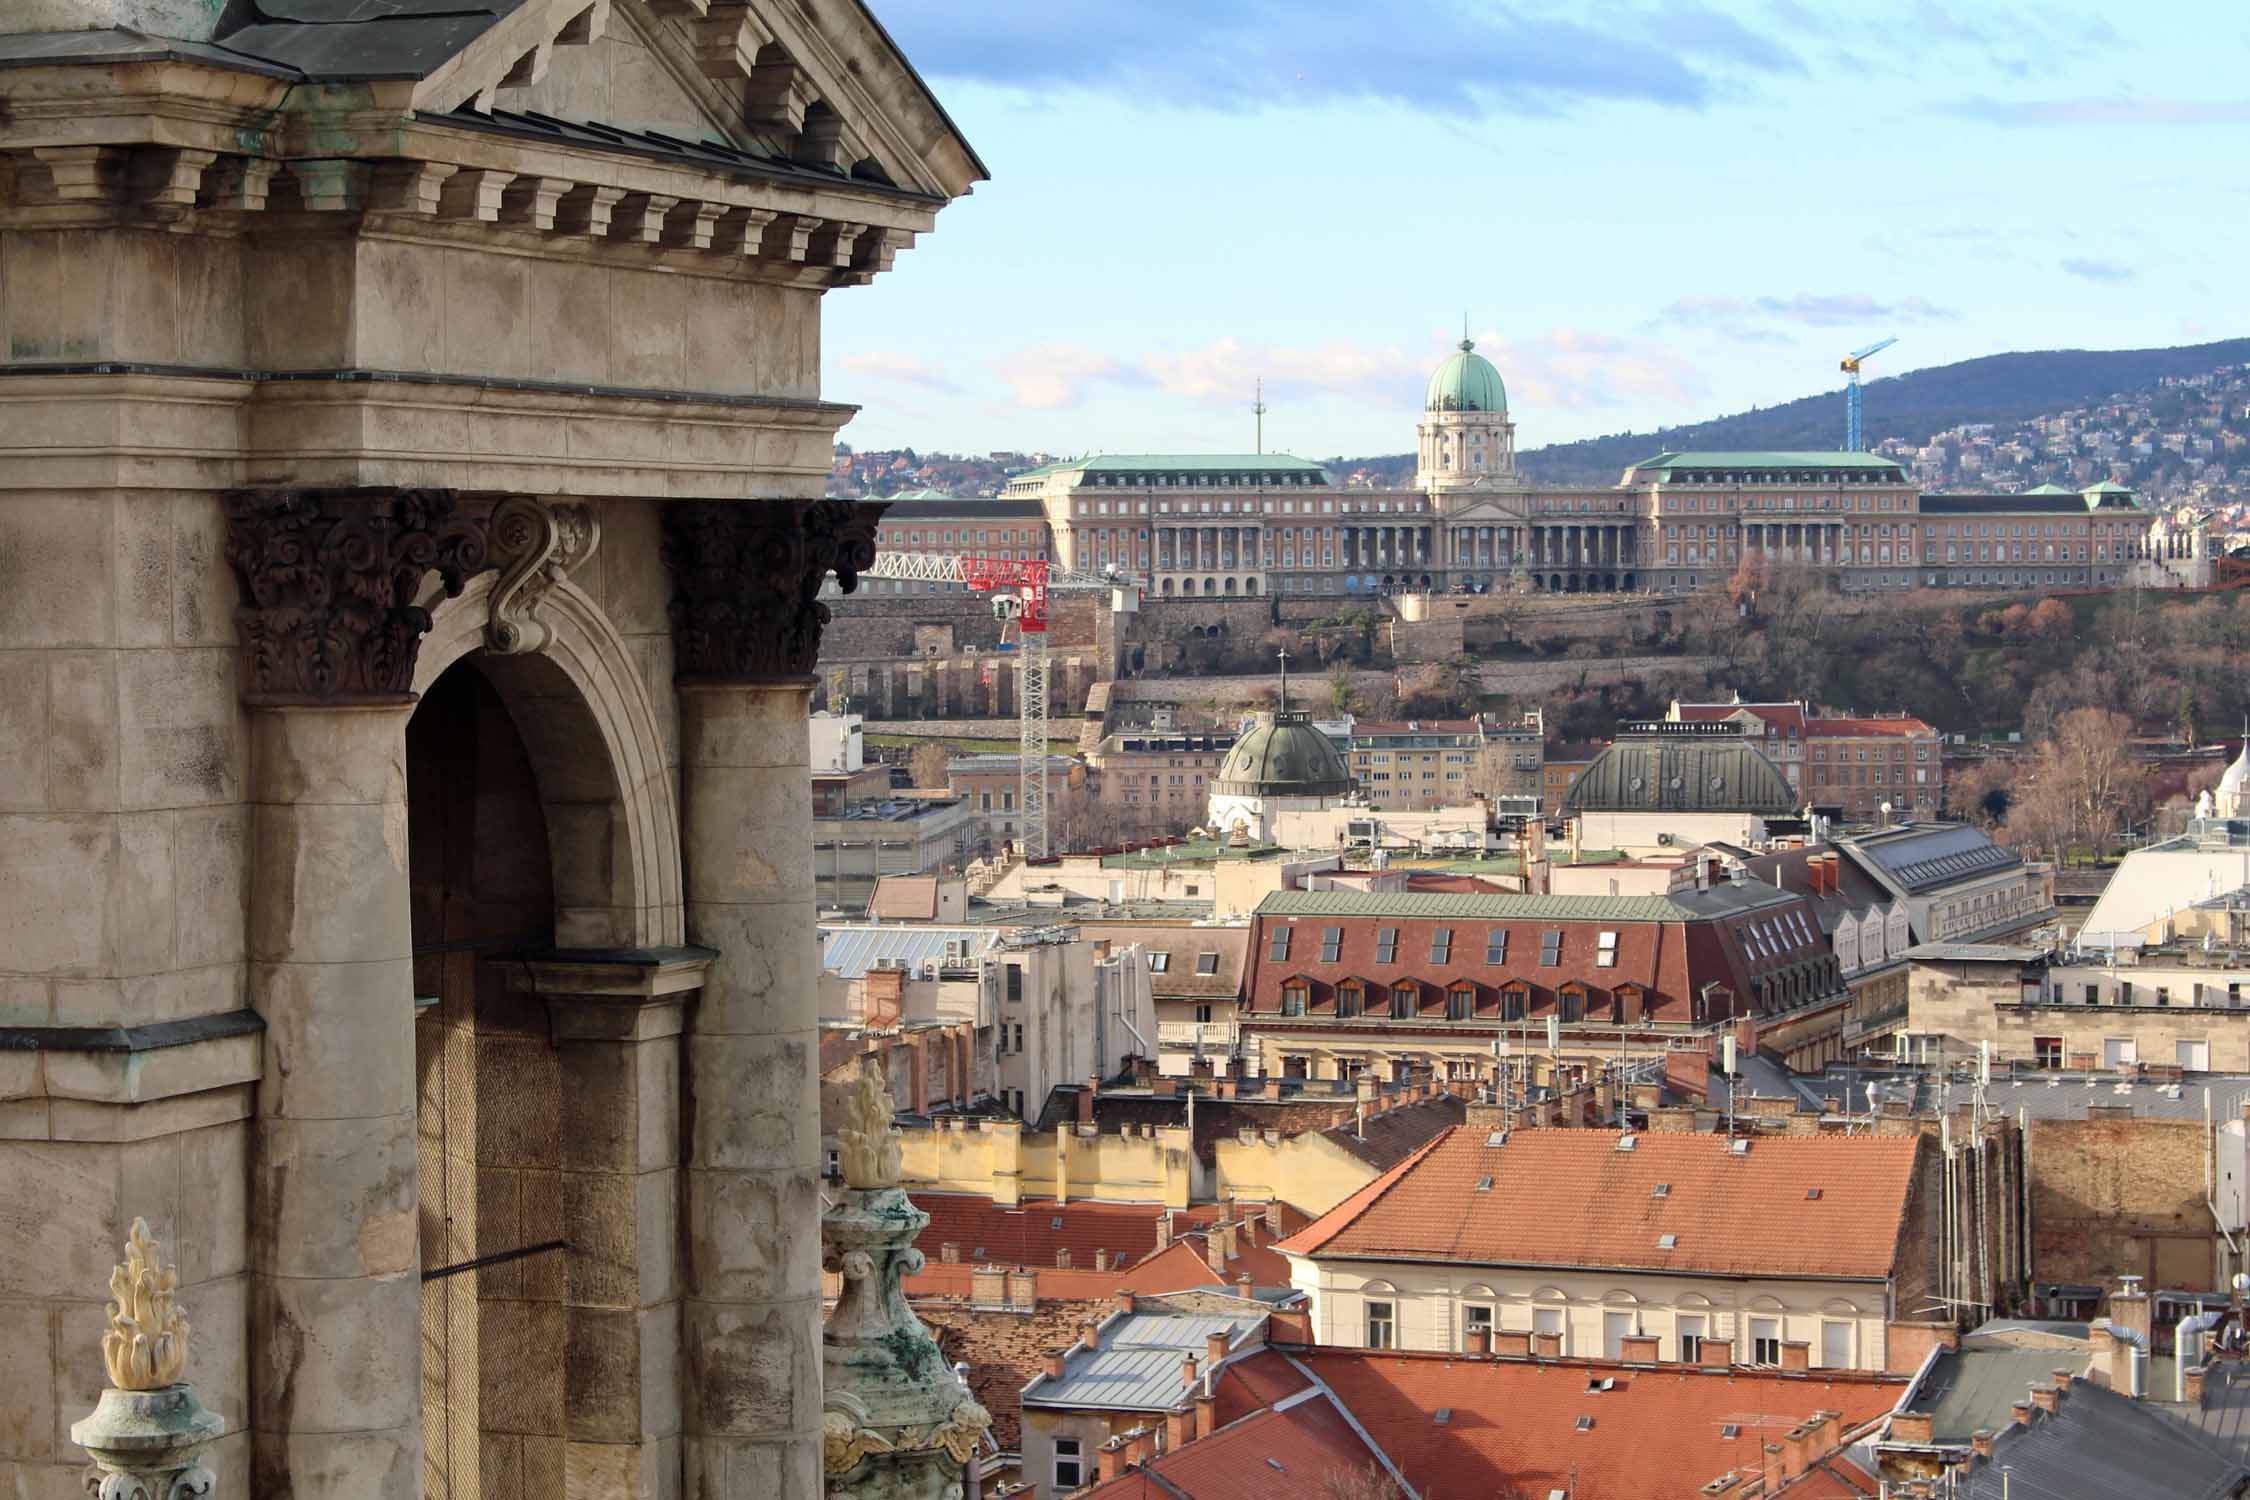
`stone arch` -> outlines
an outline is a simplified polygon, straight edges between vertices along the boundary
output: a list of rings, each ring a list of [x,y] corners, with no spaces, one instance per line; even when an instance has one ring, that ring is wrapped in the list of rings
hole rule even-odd
[[[590,596],[567,578],[550,586],[538,608],[548,636],[536,651],[504,656],[486,650],[492,595],[501,575],[489,571],[471,580],[459,596],[433,606],[433,624],[417,657],[414,689],[422,693],[454,664],[468,658],[501,696],[529,748],[547,822],[555,877],[556,945],[565,948],[668,947],[684,943],[680,833],[667,754],[654,706],[623,640]]]

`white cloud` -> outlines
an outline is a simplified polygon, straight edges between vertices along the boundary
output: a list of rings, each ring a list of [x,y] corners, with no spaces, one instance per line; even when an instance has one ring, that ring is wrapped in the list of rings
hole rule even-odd
[[[1109,355],[1075,345],[1057,343],[1025,347],[994,363],[999,376],[1012,390],[1018,405],[1037,410],[1058,410],[1076,406],[1084,400],[1090,386],[1102,382],[1137,384],[1142,380],[1138,372]]]
[[[873,350],[844,356],[839,362],[841,368],[856,374],[945,393],[957,393],[961,388],[951,377],[916,357],[899,351]]]

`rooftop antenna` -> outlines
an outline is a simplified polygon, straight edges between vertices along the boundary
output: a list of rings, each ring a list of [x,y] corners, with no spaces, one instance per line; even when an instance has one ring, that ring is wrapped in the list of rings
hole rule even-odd
[[[1280,661],[1279,713],[1283,714],[1287,713],[1287,685],[1286,666],[1288,653],[1285,647],[1277,652]]]
[[[1262,420],[1268,409],[1262,398],[1262,376],[1256,383],[1253,410],[1256,421],[1256,454],[1263,455],[1262,431]]]

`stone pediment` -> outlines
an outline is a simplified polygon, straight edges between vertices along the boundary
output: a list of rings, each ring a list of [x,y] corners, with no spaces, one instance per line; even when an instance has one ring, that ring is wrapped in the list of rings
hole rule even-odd
[[[889,38],[857,0],[820,0],[795,6],[759,0],[525,0],[414,85],[411,106],[425,116],[466,108],[544,116],[624,130],[714,140],[855,180],[950,200],[987,175],[982,164]]]
[[[1454,524],[1510,524],[1524,521],[1526,513],[1525,502],[1521,496],[1486,494],[1470,497],[1444,497],[1442,503],[1445,517]]]

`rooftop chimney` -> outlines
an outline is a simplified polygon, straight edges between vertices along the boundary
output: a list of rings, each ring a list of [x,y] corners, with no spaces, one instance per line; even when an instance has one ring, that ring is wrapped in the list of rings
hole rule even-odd
[[[1227,1356],[1230,1341],[1228,1334],[1221,1332],[1213,1332],[1206,1335],[1206,1364],[1215,1369]]]
[[[2010,1409],[2014,1425],[2027,1428],[2033,1424],[2036,1408],[2030,1400],[2022,1400],[2012,1404]]]
[[[1097,1350],[1099,1343],[1099,1324],[1090,1320],[1081,1324],[1080,1333],[1080,1346],[1089,1351]]]
[[[1194,1400],[1194,1428],[1196,1438],[1207,1436],[1216,1428],[1216,1395],[1201,1393]]]
[[[1122,1290],[1115,1295],[1116,1309],[1120,1315],[1131,1316],[1137,1312],[1137,1296],[1132,1291]]]
[[[1198,1380],[1198,1363],[1193,1355],[1183,1358],[1182,1373],[1182,1387],[1191,1391],[1196,1385]]]
[[[1064,1376],[1066,1355],[1065,1351],[1051,1351],[1045,1356],[1044,1374],[1047,1378],[1059,1380]]]
[[[1175,1451],[1193,1440],[1195,1433],[1195,1416],[1192,1406],[1170,1411],[1166,1416],[1166,1451]]]
[[[1972,1433],[1970,1439],[1971,1448],[1977,1458],[1990,1460],[1993,1456],[1995,1436],[1990,1429],[1979,1428]]]

